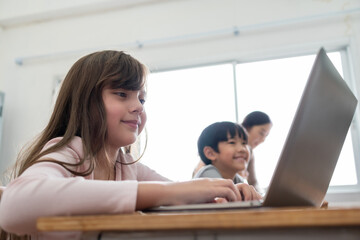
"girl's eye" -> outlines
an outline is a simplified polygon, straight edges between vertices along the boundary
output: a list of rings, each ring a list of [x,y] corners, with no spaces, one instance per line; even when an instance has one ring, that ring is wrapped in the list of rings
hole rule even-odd
[[[127,97],[127,94],[124,92],[116,92],[117,95],[121,97],[125,97],[123,98]]]
[[[231,144],[235,144],[235,141],[231,140],[229,140],[228,143]]]
[[[140,102],[143,106],[145,104],[146,100],[144,99],[139,99]]]

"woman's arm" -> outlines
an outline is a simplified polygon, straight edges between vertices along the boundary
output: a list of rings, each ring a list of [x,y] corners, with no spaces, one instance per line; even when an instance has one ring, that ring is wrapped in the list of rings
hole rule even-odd
[[[194,177],[199,170],[206,165],[205,164],[202,160],[200,160],[194,170],[193,169],[192,177]]]
[[[253,186],[257,189],[259,188],[255,170],[255,159],[254,154],[251,154],[251,157],[248,165],[247,170],[249,174],[247,179],[248,183],[249,184]]]

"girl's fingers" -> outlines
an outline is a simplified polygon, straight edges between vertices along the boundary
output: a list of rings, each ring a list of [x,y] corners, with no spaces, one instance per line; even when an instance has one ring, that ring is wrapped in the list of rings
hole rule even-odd
[[[251,193],[252,193],[252,199],[250,200],[258,200],[262,199],[262,197],[260,193],[258,193],[256,189],[251,185],[249,185]]]
[[[241,190],[240,190],[243,194],[243,201],[247,201],[252,200],[252,193],[249,187],[249,185],[247,185],[243,184]]]
[[[241,192],[242,198],[243,201],[258,200],[260,200],[262,198],[260,194],[256,191],[254,187],[244,183],[242,184],[237,184],[237,186],[240,192]]]
[[[200,180],[197,181],[200,181],[203,189],[205,189],[208,194],[212,196],[212,199],[218,197],[226,199],[228,201],[237,201],[241,200],[241,197],[240,192],[237,187],[233,182],[232,180],[226,179],[208,179],[204,178]]]
[[[241,200],[241,194],[239,190],[235,184],[234,184],[232,180],[227,179],[224,183],[226,184],[226,188],[225,188],[227,191],[226,196],[222,196],[227,198],[228,201],[237,201]],[[229,196],[229,197],[225,197],[227,196]]]
[[[214,199],[214,203],[224,203],[228,202],[226,198],[217,197]]]
[[[232,201],[237,201],[241,200],[241,195],[239,190],[233,182],[232,180],[227,180],[229,181],[228,185],[229,184],[231,189],[235,195],[235,199]]]
[[[251,186],[254,193],[253,195],[254,197],[253,201],[254,200],[261,200],[263,198],[261,194],[257,192],[255,188],[252,186]]]
[[[203,192],[203,197],[206,195],[209,202],[213,202],[215,198],[222,198],[228,201],[245,201],[261,199],[261,195],[257,193],[254,187],[244,183],[235,185],[232,180],[228,179],[217,179],[201,178],[203,179],[192,180],[191,182],[195,183],[198,188],[196,191],[194,187],[190,188],[197,193]],[[200,199],[196,200],[194,199],[190,201],[199,201]],[[196,194],[193,197],[197,196],[203,198]]]

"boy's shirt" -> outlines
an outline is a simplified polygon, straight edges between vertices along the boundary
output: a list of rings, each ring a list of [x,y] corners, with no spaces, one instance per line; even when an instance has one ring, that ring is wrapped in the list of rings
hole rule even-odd
[[[223,178],[218,170],[214,165],[210,164],[203,167],[195,174],[193,178]],[[236,174],[233,180],[234,184],[240,183],[244,183],[245,182],[242,177],[238,174],[236,172]]]

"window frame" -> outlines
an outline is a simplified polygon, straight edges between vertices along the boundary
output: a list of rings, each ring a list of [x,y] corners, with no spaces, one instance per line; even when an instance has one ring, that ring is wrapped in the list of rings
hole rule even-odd
[[[355,163],[355,169],[357,181],[357,184],[353,185],[329,186],[328,193],[333,195],[339,193],[343,194],[344,193],[350,193],[359,192],[360,197],[360,128],[359,130],[360,120],[359,114],[360,110],[359,107],[359,103],[358,103],[354,117],[350,126],[350,130],[352,139],[353,146],[353,151]],[[359,94],[358,94],[355,80],[354,71],[353,61],[351,59],[351,48],[349,44],[345,46],[334,51],[339,51],[341,55],[342,67],[343,69],[344,79],[353,92],[355,96],[359,99]]]

